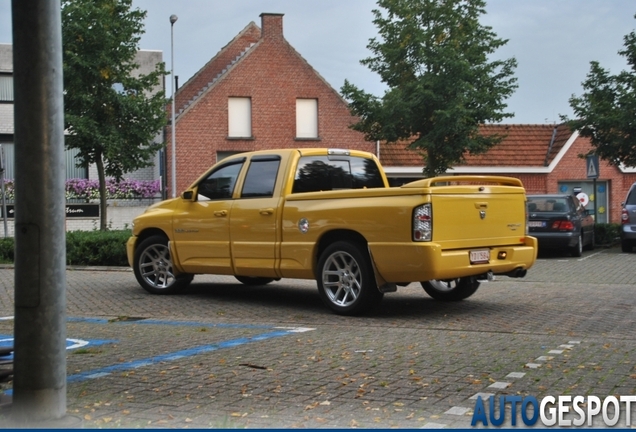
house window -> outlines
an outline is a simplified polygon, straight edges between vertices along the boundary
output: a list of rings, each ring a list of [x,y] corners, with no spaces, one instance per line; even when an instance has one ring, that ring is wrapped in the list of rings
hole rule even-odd
[[[318,139],[318,99],[296,99],[296,138],[305,139]]]
[[[0,74],[0,102],[13,102],[14,98],[13,97],[13,79],[12,75],[6,74]]]
[[[242,97],[230,97],[228,100],[228,138],[252,138],[251,109],[251,99]]]

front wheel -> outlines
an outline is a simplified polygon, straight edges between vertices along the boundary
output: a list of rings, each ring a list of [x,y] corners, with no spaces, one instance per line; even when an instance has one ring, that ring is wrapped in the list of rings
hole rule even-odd
[[[147,291],[154,294],[172,294],[185,287],[192,281],[194,275],[188,274],[175,275],[173,269],[167,238],[160,235],[154,235],[141,242],[135,251],[134,257],[133,268],[135,276],[140,285]]]
[[[473,277],[465,277],[448,280],[433,280],[421,282],[423,289],[433,298],[437,300],[448,301],[459,301],[468,298],[476,292],[480,285],[480,283]]]
[[[363,313],[381,301],[383,294],[377,287],[373,270],[368,253],[364,252],[360,246],[344,241],[339,241],[327,247],[320,257],[316,277],[320,296],[324,303],[335,312],[342,315],[355,315]]]

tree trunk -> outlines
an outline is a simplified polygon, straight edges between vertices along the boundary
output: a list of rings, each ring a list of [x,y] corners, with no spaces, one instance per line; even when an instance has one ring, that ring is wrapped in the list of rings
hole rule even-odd
[[[107,208],[106,181],[104,169],[104,165],[101,152],[98,152],[96,159],[96,165],[98,176],[99,184],[100,206],[100,231],[107,231]]]

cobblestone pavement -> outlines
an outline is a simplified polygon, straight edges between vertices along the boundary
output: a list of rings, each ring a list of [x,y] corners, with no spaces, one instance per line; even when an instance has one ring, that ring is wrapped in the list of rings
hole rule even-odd
[[[67,351],[67,404],[69,414],[82,419],[84,427],[146,427],[195,428],[200,427],[405,428],[470,427],[477,395],[517,395],[541,398],[550,395],[636,395],[636,254],[621,253],[619,248],[589,251],[581,258],[542,256],[524,279],[498,278],[482,285],[475,295],[460,303],[442,303],[430,299],[417,283],[386,295],[380,307],[365,317],[337,317],[321,304],[314,281],[284,280],[262,287],[245,287],[230,277],[197,276],[186,292],[172,296],[153,296],[140,289],[129,269],[67,271],[67,337],[89,341],[89,345]],[[13,269],[0,269],[0,317],[13,316]],[[0,338],[13,334],[13,320],[0,319]],[[636,418],[636,403],[631,408],[632,425]],[[11,384],[3,384],[0,391],[10,392]],[[618,426],[626,427],[624,412]],[[508,408],[505,425],[512,419]]]

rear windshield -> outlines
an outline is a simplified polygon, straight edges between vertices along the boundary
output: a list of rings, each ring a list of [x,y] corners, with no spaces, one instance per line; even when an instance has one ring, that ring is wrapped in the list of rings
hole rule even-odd
[[[633,187],[630,191],[627,198],[626,203],[626,205],[636,205],[636,187]]]
[[[528,197],[528,212],[559,212],[568,211],[568,201],[564,198],[551,198]]]
[[[292,193],[323,191],[343,189],[379,188],[385,187],[378,166],[373,159],[354,157],[307,156],[300,158],[294,181]]]

